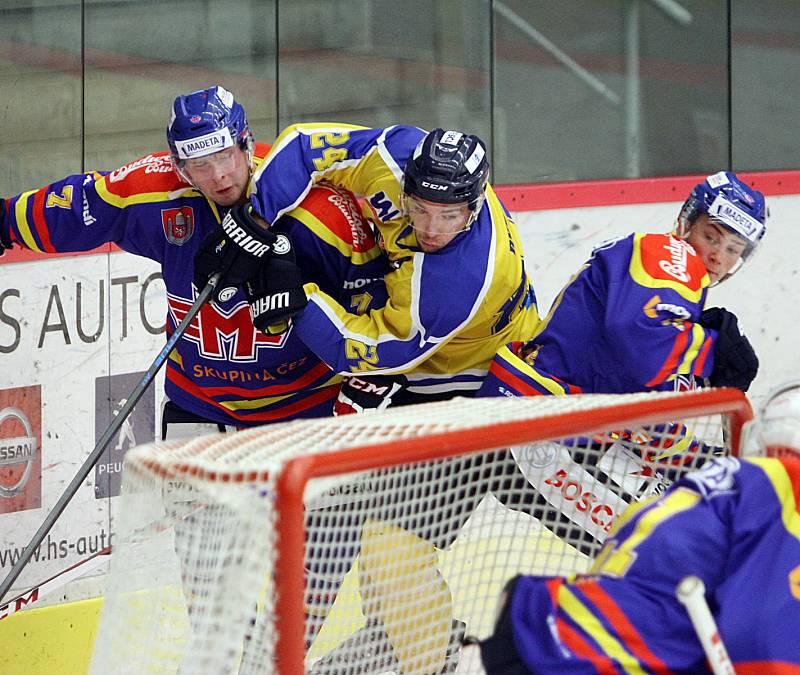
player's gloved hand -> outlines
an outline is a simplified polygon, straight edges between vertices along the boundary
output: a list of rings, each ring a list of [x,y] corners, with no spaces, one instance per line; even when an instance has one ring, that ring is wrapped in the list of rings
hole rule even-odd
[[[0,257],[4,254],[5,250],[12,248],[12,242],[4,234],[5,206],[6,199],[0,198]]]
[[[709,378],[709,383],[713,386],[725,386],[734,387],[746,392],[758,372],[759,360],[750,342],[741,331],[735,314],[723,308],[711,308],[702,312],[699,323],[704,327],[716,330],[718,335],[714,343],[714,368]]]
[[[220,228],[215,228],[203,240],[194,260],[194,282],[198,291],[204,287],[211,276],[218,272],[222,274],[214,293],[214,300],[219,301],[232,295],[231,289],[242,287],[246,281],[255,277],[266,260],[273,255],[273,247],[278,255],[288,240],[284,235],[277,235],[256,222],[251,212],[251,204],[235,205],[224,217]]]
[[[301,272],[294,260],[294,255],[289,238],[284,234],[278,234],[280,245],[276,243],[272,255],[262,266],[255,277],[245,282],[245,291],[248,299],[252,321],[256,329],[269,334],[280,334],[287,330],[289,320],[302,310],[308,302],[303,286]],[[276,254],[274,250],[281,250],[282,254]]]
[[[343,377],[343,381],[337,400],[334,405],[334,415],[338,416],[342,415],[367,412],[386,409],[390,406],[393,396],[407,386],[407,378],[402,375],[349,375]]]

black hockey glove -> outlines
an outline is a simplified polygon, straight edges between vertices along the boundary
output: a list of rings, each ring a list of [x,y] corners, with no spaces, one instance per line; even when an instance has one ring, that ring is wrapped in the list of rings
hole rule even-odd
[[[12,249],[12,241],[4,236],[5,204],[6,199],[0,198],[0,257],[4,254],[6,249]]]
[[[245,291],[248,299],[252,321],[257,329],[268,334],[280,334],[288,329],[288,321],[305,307],[308,301],[304,289],[300,270],[294,260],[294,255],[287,235],[279,234],[275,249],[286,251],[280,255],[274,253],[262,266],[255,277],[245,282]]]
[[[746,392],[758,372],[759,362],[756,354],[749,341],[739,328],[737,317],[731,312],[723,308],[711,308],[702,313],[699,322],[703,327],[717,330],[718,336],[714,343],[714,368],[709,378],[709,383],[713,386],[724,387],[722,386],[734,387]]]
[[[372,375],[362,376],[350,375],[344,377],[337,400],[334,405],[334,415],[338,416],[386,409],[391,405],[392,399],[396,394],[407,386],[407,378],[402,375]]]
[[[247,204],[234,206],[224,217],[220,228],[216,228],[205,237],[195,257],[194,264],[194,283],[198,290],[204,288],[209,278],[217,272],[222,274],[214,294],[214,300],[219,301],[226,295],[233,294],[226,289],[242,287],[245,282],[255,277],[267,259],[275,253],[279,255],[284,246],[291,244],[285,236],[280,237],[255,221],[251,214],[251,205]]]

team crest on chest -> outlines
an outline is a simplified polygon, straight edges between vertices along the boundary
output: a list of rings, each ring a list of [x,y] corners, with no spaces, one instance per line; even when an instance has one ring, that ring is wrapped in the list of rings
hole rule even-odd
[[[162,209],[161,214],[162,224],[167,241],[173,244],[180,246],[186,243],[193,235],[195,228],[195,219],[192,207],[186,206],[176,208]]]

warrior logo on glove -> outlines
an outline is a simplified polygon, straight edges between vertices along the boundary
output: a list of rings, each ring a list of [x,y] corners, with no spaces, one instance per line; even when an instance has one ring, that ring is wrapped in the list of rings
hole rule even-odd
[[[227,213],[222,221],[222,228],[234,243],[238,245],[242,250],[256,257],[261,258],[271,250],[270,242],[256,239],[252,236],[237,222],[237,218],[233,215],[233,210]],[[246,210],[241,210],[238,215],[240,219],[244,216],[249,216]]]

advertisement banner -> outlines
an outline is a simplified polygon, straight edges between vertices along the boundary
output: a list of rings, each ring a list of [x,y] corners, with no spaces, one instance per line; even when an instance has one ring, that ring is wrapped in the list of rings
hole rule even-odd
[[[0,263],[0,455],[0,576],[9,570],[92,451],[99,438],[163,345],[166,306],[163,283],[157,263],[124,253],[51,258],[34,262]],[[157,410],[164,395],[162,371],[101,459],[32,556],[12,590],[21,592],[112,544],[113,514],[119,483],[122,455],[131,445],[152,440]]]
[[[122,467],[122,463],[125,453],[134,446],[154,440],[155,418],[155,399],[154,388],[150,386],[124,421],[116,435],[112,439],[95,467],[95,499],[118,496],[120,494]],[[113,419],[127,402],[127,397],[146,374],[142,372],[115,375],[108,377],[95,378],[95,444],[99,440],[111,423]]]

